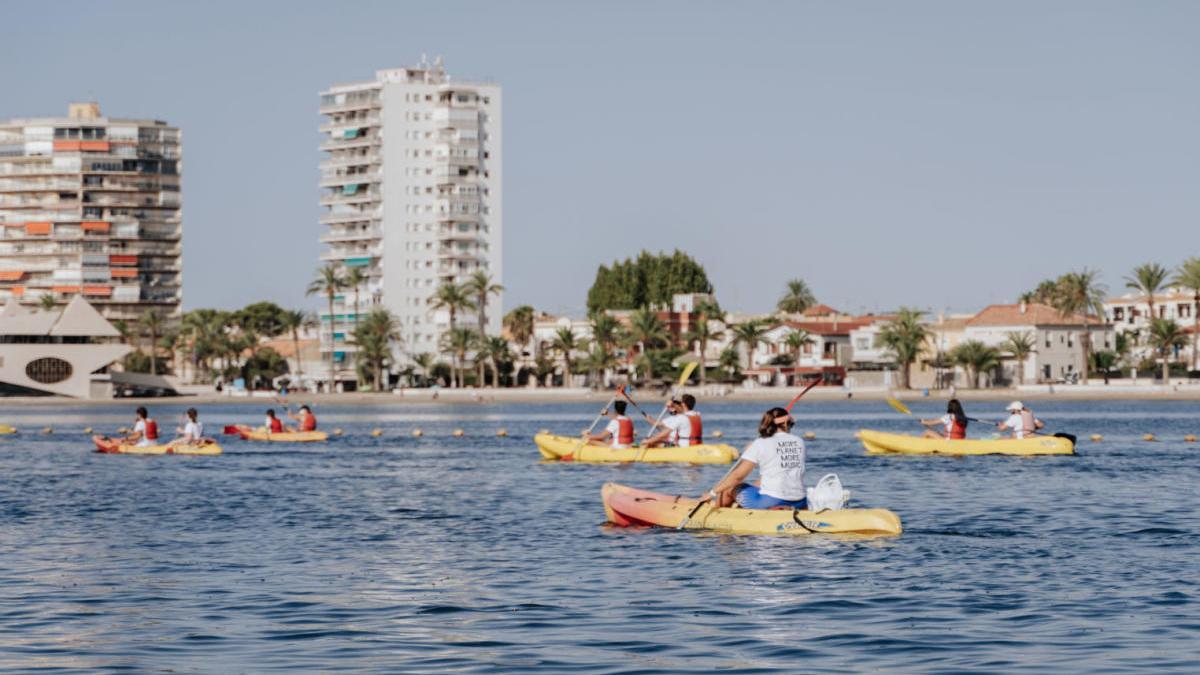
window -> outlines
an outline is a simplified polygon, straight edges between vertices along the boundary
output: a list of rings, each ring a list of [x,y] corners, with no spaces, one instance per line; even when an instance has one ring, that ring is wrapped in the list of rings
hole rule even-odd
[[[43,384],[53,384],[61,382],[71,377],[73,371],[70,362],[54,357],[43,357],[28,363],[25,370],[27,375],[30,379]]]

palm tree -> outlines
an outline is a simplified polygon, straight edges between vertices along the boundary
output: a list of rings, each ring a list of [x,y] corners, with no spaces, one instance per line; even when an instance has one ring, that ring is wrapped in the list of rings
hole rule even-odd
[[[1149,312],[1150,320],[1157,318],[1155,311],[1155,296],[1167,287],[1169,271],[1158,263],[1145,263],[1134,268],[1132,276],[1125,277],[1126,287],[1140,292],[1146,296]]]
[[[371,311],[360,324],[354,328],[354,339],[357,348],[356,357],[363,366],[371,370],[373,374],[372,384],[374,391],[382,391],[384,367],[392,361],[394,350],[394,344],[402,340],[399,324],[394,316],[385,309],[380,308]]]
[[[499,380],[499,364],[511,361],[513,357],[508,341],[498,336],[486,336],[480,343],[480,357],[486,357],[492,373],[492,386],[496,388],[500,387]]]
[[[794,363],[797,368],[800,365],[801,353],[805,346],[814,344],[815,340],[807,330],[800,329],[798,330],[794,329],[786,334],[784,338],[784,345],[792,351],[794,355]]]
[[[630,324],[627,331],[626,336],[630,344],[637,346],[639,354],[645,354],[648,350],[656,348],[667,343],[669,336],[666,328],[655,312],[647,307],[642,307],[632,312],[629,317]],[[653,378],[654,374],[652,361],[647,369],[647,378]]]
[[[478,313],[478,331],[481,336],[485,335],[487,322],[486,313],[488,295],[498,295],[505,289],[501,284],[494,283],[486,271],[480,269],[473,272],[465,283],[464,290],[468,293],[474,295]]]
[[[1162,373],[1164,386],[1168,385],[1170,376],[1169,367],[1170,356],[1174,350],[1187,344],[1187,340],[1178,324],[1172,320],[1156,318],[1151,321],[1149,336],[1149,344],[1162,356]]]
[[[1028,331],[1022,332],[1008,332],[1002,347],[1010,352],[1017,363],[1018,384],[1023,384],[1024,366],[1028,356],[1036,351],[1036,340],[1034,334]]]
[[[1104,286],[1098,280],[1098,273],[1085,268],[1079,272],[1073,272],[1063,275],[1058,282],[1058,291],[1054,307],[1062,314],[1069,318],[1075,315],[1082,315],[1084,328],[1080,341],[1083,356],[1082,383],[1087,385],[1090,359],[1091,338],[1089,324],[1093,311],[1103,317]]]
[[[466,354],[476,345],[475,332],[470,328],[452,328],[442,335],[442,350],[452,356],[453,373],[456,377],[453,387],[458,388],[463,387],[465,382],[464,372],[465,368]]]
[[[164,324],[163,318],[159,312],[152,309],[142,314],[139,320],[139,327],[145,329],[149,333],[150,341],[150,375],[157,375],[157,357],[156,359],[158,337],[162,331]]]
[[[363,267],[356,266],[349,267],[343,279],[345,289],[352,289],[354,294],[354,329],[358,329],[360,308],[360,291],[362,286],[368,282],[370,278],[368,273],[364,271]]]
[[[436,361],[436,355],[429,352],[423,352],[409,355],[415,366],[420,370],[422,377],[424,383],[428,382],[431,373]]]
[[[535,312],[534,308],[528,305],[520,305],[507,313],[504,317],[502,322],[504,327],[510,334],[519,351],[527,345],[533,334]]]
[[[47,292],[40,295],[39,298],[39,306],[40,310],[47,313],[55,311],[57,305],[57,301],[55,297],[52,293]]]
[[[602,385],[606,379],[604,376],[609,370],[616,367],[618,363],[617,357],[605,344],[598,341],[593,341],[586,360],[586,364],[589,371],[589,375],[593,376],[598,372],[601,376]],[[594,380],[591,384],[595,386]]]
[[[430,297],[429,302],[434,309],[446,309],[449,313],[449,328],[452,332],[456,327],[456,318],[459,311],[476,309],[476,305],[471,299],[463,286],[452,282],[445,282],[436,289],[434,295]]]
[[[614,349],[621,340],[623,329],[620,323],[612,316],[604,312],[595,312],[590,319],[593,347],[589,357],[589,366],[594,373],[597,368],[606,376],[609,369],[617,365]]]
[[[806,283],[802,279],[796,278],[787,282],[785,294],[777,301],[777,308],[779,312],[788,313],[801,313],[816,303],[816,298]]]
[[[303,377],[302,364],[298,337],[300,329],[304,327],[309,320],[307,313],[301,310],[286,310],[281,316],[281,324],[285,332],[290,332],[293,344],[293,349],[296,362],[296,373],[298,378]]]
[[[978,340],[968,340],[959,344],[951,353],[952,360],[957,364],[965,367],[968,371],[973,388],[979,388],[979,375],[996,367],[1000,364],[1000,353],[996,348],[988,346]]]
[[[315,295],[324,294],[327,299],[328,312],[330,323],[330,342],[329,357],[328,390],[331,394],[335,391],[336,381],[334,360],[335,352],[335,337],[336,317],[334,313],[334,301],[336,294],[345,288],[345,282],[341,272],[341,268],[333,264],[329,264],[317,269],[316,278],[310,282],[306,290],[306,295]]]
[[[694,307],[695,319],[690,325],[685,337],[689,344],[693,342],[697,343],[699,360],[699,383],[701,387],[706,386],[706,366],[705,361],[709,340],[721,340],[724,336],[724,331],[719,328],[713,328],[710,321],[715,320],[719,321],[723,319],[723,314],[715,301],[703,300]]]
[[[563,386],[569,388],[572,374],[572,353],[583,346],[581,342],[570,327],[559,327],[551,343],[551,349],[560,353],[563,360],[564,371]]]
[[[739,324],[733,324],[730,328],[733,337],[732,341],[733,345],[745,345],[747,349],[747,369],[754,369],[754,356],[757,346],[762,343],[765,335],[771,328],[765,321],[757,320],[750,320]]]
[[[932,333],[921,321],[923,313],[917,309],[904,307],[900,309],[894,319],[882,325],[876,337],[876,346],[886,348],[900,368],[902,388],[909,389],[911,384],[910,374],[911,366],[919,357]]]
[[[1197,352],[1197,338],[1200,333],[1200,257],[1190,257],[1181,263],[1172,282],[1181,287],[1189,289],[1193,292],[1193,304],[1192,313],[1193,323],[1191,339],[1192,370],[1200,370],[1200,356]]]
[[[718,357],[718,366],[729,374],[730,379],[735,378],[740,367],[740,362],[741,358],[736,347],[731,346],[724,349]]]

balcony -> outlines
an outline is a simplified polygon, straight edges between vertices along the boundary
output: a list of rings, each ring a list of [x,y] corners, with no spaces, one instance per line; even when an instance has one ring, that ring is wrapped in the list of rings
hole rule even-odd
[[[356,229],[346,232],[331,232],[321,236],[319,240],[323,243],[359,241],[367,241],[379,239],[383,236],[382,229],[377,227],[372,227],[364,231]]]
[[[327,173],[322,175],[319,185],[322,187],[330,187],[356,183],[361,184],[378,183],[382,178],[382,173],[379,171],[369,171],[371,172],[352,174],[343,174]]]
[[[332,140],[324,142],[319,146],[319,150],[329,152],[333,152],[339,150],[374,147],[381,145],[381,138],[376,136],[364,136],[356,138]]]
[[[358,127],[372,127],[381,125],[381,116],[376,112],[371,112],[364,116],[357,116],[352,119],[343,119],[340,121],[329,121],[320,125],[318,130],[322,133],[330,133],[337,129],[353,128]]]
[[[363,155],[355,154],[335,153],[328,158],[320,162],[319,166],[324,171],[336,168],[352,166],[367,166],[381,164],[381,156],[377,153],[373,152]]]
[[[323,224],[330,224],[365,221],[382,218],[382,209],[372,209],[353,213],[339,212],[329,212],[320,216],[319,222]]]

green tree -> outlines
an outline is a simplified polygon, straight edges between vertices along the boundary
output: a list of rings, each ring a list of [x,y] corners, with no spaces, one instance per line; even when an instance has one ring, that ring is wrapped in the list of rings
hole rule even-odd
[[[912,364],[917,361],[932,333],[921,321],[923,313],[917,309],[904,307],[899,310],[894,319],[882,325],[876,337],[876,346],[884,348],[889,352],[900,370],[902,388],[909,389],[911,382],[910,373]]]
[[[53,293],[46,292],[39,295],[39,307],[42,312],[47,312],[47,313],[55,311],[57,306],[57,301]]]
[[[802,313],[811,306],[816,305],[816,298],[806,283],[802,279],[796,278],[787,282],[785,293],[777,303],[777,311],[785,313]]]
[[[1106,384],[1109,384],[1110,373],[1116,366],[1118,359],[1118,355],[1113,351],[1103,350],[1092,353],[1092,361],[1091,365],[1094,372],[1100,372],[1102,375]]]
[[[258,347],[241,367],[241,374],[249,386],[259,379],[268,382],[288,372],[287,362],[277,351],[269,347]]]
[[[631,310],[649,306],[660,307],[668,305],[673,295],[679,293],[712,293],[712,287],[702,266],[685,253],[677,250],[672,254],[641,252],[637,258],[613,263],[611,267],[601,265],[598,269],[595,280],[588,294],[587,305],[589,313],[613,309]]]
[[[369,272],[363,267],[359,266],[347,267],[343,281],[346,289],[353,291],[354,299],[353,327],[352,332],[356,331],[359,325],[360,313],[360,294],[362,286],[368,283],[370,279]]]
[[[1017,362],[1016,372],[1018,377],[1018,384],[1024,384],[1024,368],[1026,360],[1036,349],[1036,339],[1033,333],[1028,331],[1020,332],[1014,331],[1007,333],[1003,348],[1009,352]]]
[[[747,349],[747,369],[755,368],[754,355],[758,345],[762,343],[766,334],[772,327],[765,321],[752,319],[748,321],[730,326],[730,331],[732,335],[734,345],[744,345]]]
[[[480,355],[488,361],[492,375],[492,386],[496,388],[500,387],[499,372],[501,363],[511,363],[513,356],[508,341],[501,337],[495,336],[488,336],[483,338],[480,344]]]
[[[595,386],[598,374],[599,380],[603,381],[605,373],[617,366],[618,361],[615,355],[607,345],[598,341],[593,341],[585,362],[589,373],[590,385]]]
[[[1081,375],[1084,386],[1088,383],[1088,367],[1091,347],[1090,322],[1093,312],[1103,317],[1104,286],[1098,281],[1098,273],[1085,268],[1079,272],[1073,272],[1063,275],[1058,282],[1058,293],[1053,307],[1068,318],[1077,315],[1082,315],[1084,328],[1080,340],[1083,367]]]
[[[573,352],[582,348],[583,344],[570,327],[560,327],[556,332],[551,342],[550,348],[559,354],[562,359],[564,371],[563,386],[569,388],[572,374],[572,356]]]
[[[443,282],[428,301],[434,309],[446,309],[449,313],[449,328],[453,331],[456,327],[456,318],[459,311],[476,310],[476,305],[465,288],[461,285],[450,282]]]
[[[503,319],[503,326],[508,331],[519,351],[527,345],[532,337],[534,329],[535,309],[528,305],[521,305],[506,313]]]
[[[966,340],[952,350],[951,357],[955,363],[967,368],[973,388],[979,388],[979,374],[995,369],[1000,363],[1000,352],[996,348],[988,346],[977,340]]]
[[[431,377],[437,359],[435,354],[428,352],[423,352],[410,355],[410,358],[421,374],[422,378],[422,384],[427,385]]]
[[[442,335],[442,351],[452,357],[452,375],[455,377],[453,387],[458,388],[464,387],[465,382],[464,372],[466,357],[469,352],[476,344],[475,333],[471,328],[452,328]]]
[[[1192,314],[1193,322],[1191,338],[1192,371],[1200,370],[1200,355],[1197,351],[1197,339],[1200,334],[1200,257],[1188,257],[1179,267],[1173,280],[1174,284],[1189,290],[1193,293],[1193,301]]]
[[[299,342],[299,331],[310,323],[310,319],[307,313],[301,310],[286,310],[280,315],[281,327],[284,333],[289,333],[293,343],[293,347],[296,363],[296,373],[298,378],[303,376],[301,356]]]
[[[247,306],[233,313],[233,321],[242,331],[256,337],[273,338],[283,334],[286,330],[286,310],[272,302],[259,302]]]
[[[639,355],[644,354],[648,351],[666,345],[669,339],[669,333],[655,312],[646,306],[633,311],[629,317],[629,326],[626,332],[627,339],[632,345],[636,345]],[[653,362],[648,362],[649,366],[646,370],[648,379],[654,377]]]
[[[1170,272],[1159,263],[1147,263],[1135,267],[1131,276],[1125,277],[1126,287],[1140,292],[1145,295],[1149,310],[1149,316],[1151,320],[1158,317],[1155,311],[1155,296],[1159,294],[1166,289]]]
[[[1187,344],[1187,340],[1182,330],[1175,321],[1161,318],[1154,318],[1150,324],[1149,343],[1159,354],[1162,358],[1162,368],[1163,386],[1168,385],[1170,377],[1169,366],[1170,359],[1175,349],[1183,347]]]
[[[794,366],[799,367],[802,352],[804,347],[815,343],[815,340],[807,330],[799,329],[793,329],[785,335],[783,343],[793,354],[792,362]]]
[[[150,374],[157,375],[158,371],[157,364],[157,358],[158,338],[164,329],[165,323],[161,314],[156,310],[152,309],[142,314],[139,320],[139,327],[147,331],[150,339]]]
[[[354,328],[354,341],[356,345],[356,357],[360,365],[372,372],[372,388],[376,391],[382,391],[384,384],[384,368],[392,363],[395,344],[402,340],[399,323],[389,311],[381,308],[372,310],[358,326]]]
[[[706,386],[707,370],[705,361],[708,343],[713,340],[719,340],[723,338],[725,333],[721,327],[714,328],[710,322],[714,320],[723,322],[724,314],[715,301],[701,301],[695,306],[694,311],[696,315],[685,336],[688,343],[698,343],[699,359],[699,383],[701,387]]]
[[[503,286],[494,282],[487,272],[481,269],[473,272],[464,285],[465,292],[474,296],[474,303],[478,310],[478,334],[485,337],[487,321],[486,310],[489,296],[498,295],[505,290]]]
[[[330,338],[329,359],[328,390],[331,394],[336,388],[336,382],[335,363],[334,359],[336,346],[336,316],[334,312],[334,300],[336,295],[346,287],[339,266],[330,264],[317,269],[316,278],[310,282],[306,290],[306,295],[322,295],[326,296],[329,321]]]
[[[740,368],[740,355],[735,347],[730,346],[724,349],[718,357],[718,367],[725,371],[730,379],[736,379]]]
[[[590,322],[592,337],[592,341],[602,346],[607,350],[611,350],[618,342],[622,328],[619,322],[612,316],[606,313],[600,312],[591,315]]]

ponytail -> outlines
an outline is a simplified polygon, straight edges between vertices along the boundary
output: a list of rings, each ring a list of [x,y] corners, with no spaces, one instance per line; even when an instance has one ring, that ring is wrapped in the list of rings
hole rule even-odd
[[[763,414],[758,427],[759,436],[763,438],[768,438],[780,431],[786,432],[790,430],[792,422],[789,412],[785,409],[780,407],[775,407],[770,409]]]

